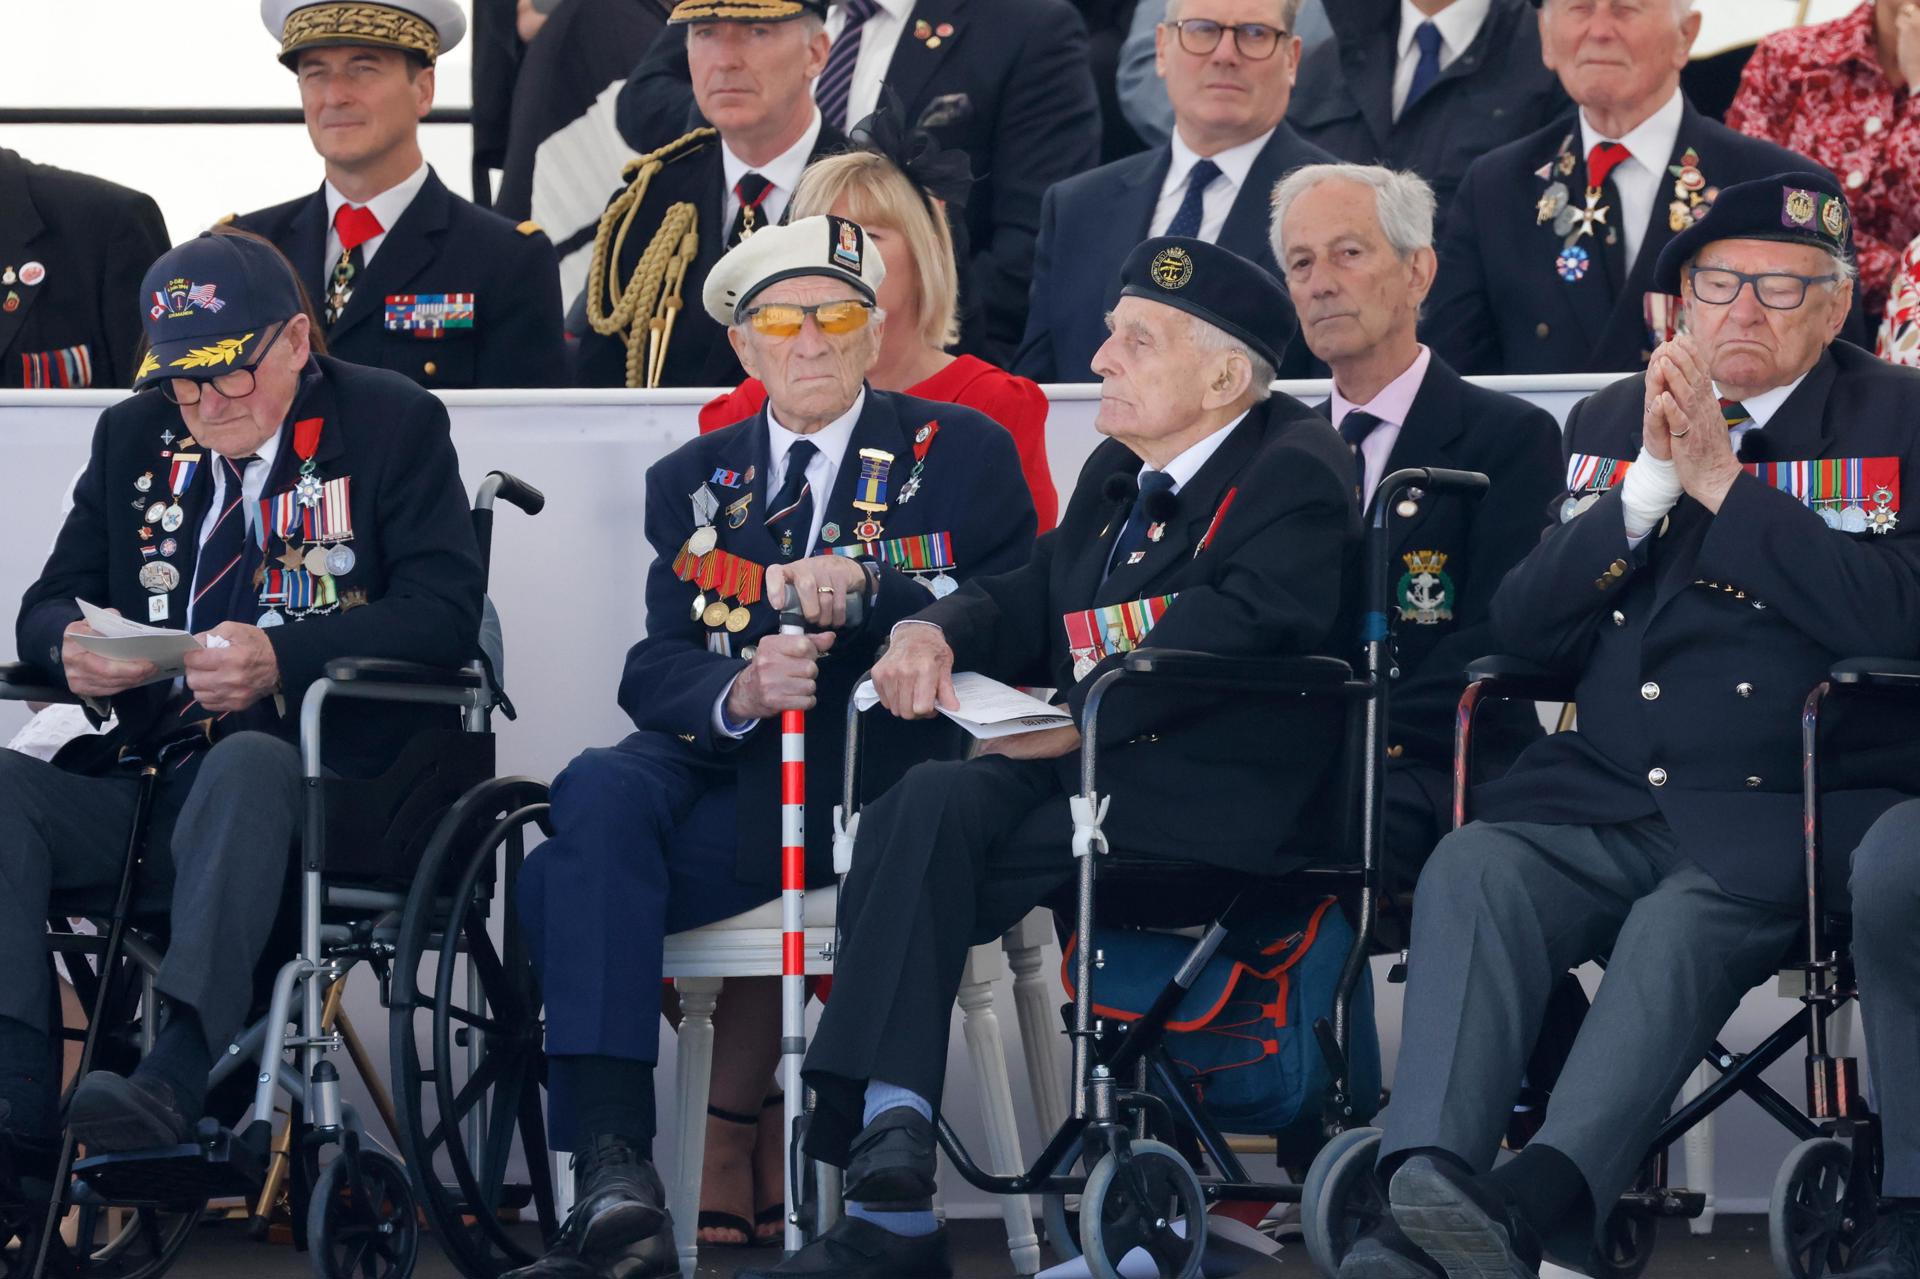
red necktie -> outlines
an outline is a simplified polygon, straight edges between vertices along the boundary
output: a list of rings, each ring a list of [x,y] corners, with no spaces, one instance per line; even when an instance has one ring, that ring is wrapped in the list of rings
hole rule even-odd
[[[1596,189],[1602,187],[1613,171],[1622,163],[1631,158],[1631,152],[1621,142],[1605,141],[1594,146],[1589,154],[1587,165],[1590,186]]]
[[[366,207],[355,207],[344,203],[337,208],[334,219],[334,228],[340,240],[343,252],[350,252],[372,238],[384,233],[384,229],[371,209]]]

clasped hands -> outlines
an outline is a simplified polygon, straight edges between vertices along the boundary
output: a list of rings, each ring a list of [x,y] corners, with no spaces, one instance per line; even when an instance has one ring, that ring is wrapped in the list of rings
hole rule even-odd
[[[1682,335],[1660,345],[1650,360],[1645,385],[1643,444],[1652,458],[1673,463],[1683,491],[1715,514],[1741,470],[1704,356],[1690,337]]]

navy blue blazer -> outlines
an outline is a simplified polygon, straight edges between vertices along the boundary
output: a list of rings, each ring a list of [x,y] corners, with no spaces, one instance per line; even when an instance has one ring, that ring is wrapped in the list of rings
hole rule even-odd
[[[1754,475],[1740,476],[1715,515],[1684,496],[1659,531],[1629,551],[1618,487],[1559,525],[1508,576],[1493,601],[1493,626],[1508,651],[1577,676],[1578,729],[1544,737],[1525,750],[1506,777],[1479,789],[1476,815],[1491,820],[1601,824],[1663,814],[1684,849],[1730,893],[1785,904],[1804,899],[1799,713],[1805,697],[1838,660],[1853,656],[1920,658],[1920,521],[1902,509],[1890,534],[1830,529],[1812,509]],[[1920,372],[1889,365],[1844,342],[1836,342],[1773,416],[1762,433],[1770,459],[1895,458],[1903,491],[1920,460],[1910,409],[1920,396]],[[1863,715],[1833,725],[1846,754],[1826,757],[1825,843],[1842,863],[1868,827],[1920,774],[1910,731],[1896,717]],[[1645,376],[1620,381],[1576,406],[1566,431],[1569,452],[1629,460],[1639,453]]]
[[[557,260],[548,238],[531,222],[516,225],[451,193],[432,171],[357,280],[345,313],[325,333],[329,353],[344,361],[390,369],[432,389],[547,387],[568,384]],[[326,260],[328,223],[324,187],[310,195],[238,217],[233,224],[268,238],[294,263],[317,309],[323,315],[332,263]],[[473,327],[443,329],[436,338],[386,325],[386,299],[393,295],[474,294]]]
[[[1041,383],[1093,381],[1091,360],[1107,336],[1104,317],[1119,295],[1119,271],[1128,253],[1146,238],[1171,160],[1170,143],[1059,182],[1047,191],[1043,204],[1026,328],[1012,371]],[[1270,199],[1274,185],[1289,172],[1304,165],[1332,162],[1333,156],[1302,140],[1283,120],[1255,160],[1228,213],[1217,243],[1281,276],[1269,241]],[[1324,376],[1324,370],[1297,335],[1282,355],[1280,378]]]
[[[1421,330],[1422,339],[1464,375],[1606,372],[1636,372],[1644,369],[1654,346],[1643,302],[1660,252],[1675,235],[1670,222],[1671,182],[1663,181],[1638,254],[1624,281],[1614,282],[1600,237],[1584,237],[1580,244],[1592,257],[1587,271],[1577,280],[1564,279],[1556,266],[1565,238],[1538,217],[1538,203],[1553,181],[1561,182],[1577,199],[1587,186],[1578,115],[1574,113],[1473,163],[1447,214],[1439,249],[1439,273]],[[1690,148],[1709,187],[1720,188],[1789,171],[1818,168],[1813,161],[1774,144],[1742,135],[1702,115],[1688,102],[1668,165],[1677,165]],[[1573,173],[1540,178],[1539,171],[1554,164],[1565,150],[1577,160]]]
[[[716,519],[719,548],[762,566],[779,561],[774,540],[762,523],[769,493],[769,426],[765,408],[753,417],[689,442],[648,469],[644,526],[655,557],[646,579],[647,634],[628,652],[618,700],[638,728],[677,735],[692,753],[735,760],[739,769],[739,879],[778,885],[780,736],[777,723],[762,722],[740,743],[714,733],[715,703],[747,663],[740,652],[778,630],[777,614],[766,599],[753,604],[750,625],[731,637],[733,656],[708,651],[709,629],[690,616],[697,587],[676,577],[671,565],[695,527],[689,495],[719,472],[735,472],[735,486],[709,485],[724,507],[752,499],[737,526],[725,515]],[[817,554],[828,553],[828,524],[836,524],[843,545],[864,516],[853,507],[861,448],[891,452],[891,507],[880,517],[885,538],[950,533],[957,580],[1015,569],[1031,555],[1037,522],[1011,437],[999,424],[968,408],[870,389],[826,505]],[[820,664],[816,709],[807,716],[807,811],[817,815],[807,829],[809,883],[830,881],[832,829],[826,817],[840,800],[845,707],[856,682],[868,670],[893,625],[932,601],[928,589],[908,573],[881,566],[878,600],[861,629],[841,634]],[[952,738],[945,719],[910,724],[879,712],[867,723],[861,789],[870,798],[893,783],[911,764],[940,752]],[[899,495],[914,461],[914,436],[927,423],[936,423],[918,492],[903,502]]]

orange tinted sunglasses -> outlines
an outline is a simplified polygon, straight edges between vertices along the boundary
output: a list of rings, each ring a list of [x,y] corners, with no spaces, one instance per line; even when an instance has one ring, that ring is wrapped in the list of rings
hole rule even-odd
[[[762,335],[783,339],[793,337],[801,331],[806,317],[812,316],[822,333],[839,336],[856,332],[868,325],[873,309],[872,304],[858,300],[841,300],[813,305],[789,304],[767,304],[749,308],[746,316],[752,328]]]

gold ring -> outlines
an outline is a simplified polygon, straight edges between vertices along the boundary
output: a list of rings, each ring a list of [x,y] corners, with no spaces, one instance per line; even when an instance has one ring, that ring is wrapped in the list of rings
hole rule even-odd
[[[1677,432],[1670,432],[1670,439],[1676,439],[1683,438],[1692,432],[1690,427],[1687,431]]]
[[[834,587],[830,586],[821,586],[817,588],[820,595],[831,595],[836,593]]]

